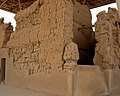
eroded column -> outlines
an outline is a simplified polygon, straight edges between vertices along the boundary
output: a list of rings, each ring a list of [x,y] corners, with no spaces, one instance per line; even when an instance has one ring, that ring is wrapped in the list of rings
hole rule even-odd
[[[116,0],[117,5],[118,9],[119,17],[119,22],[120,20],[120,0]]]

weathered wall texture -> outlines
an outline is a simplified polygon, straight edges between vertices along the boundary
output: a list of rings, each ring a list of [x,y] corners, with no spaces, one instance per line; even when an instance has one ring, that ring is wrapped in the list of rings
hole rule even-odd
[[[9,42],[8,41],[7,46],[9,49],[10,62],[7,66],[6,79],[6,84],[22,87],[29,88],[36,90],[41,90],[56,94],[64,94],[63,96],[68,93],[67,73],[66,73],[62,70],[64,62],[63,57],[65,46],[71,42],[73,37],[73,33],[72,29],[73,23],[73,4],[72,0],[38,0],[28,8],[17,13],[15,18],[17,22],[17,25],[16,30],[12,35]]]
[[[94,45],[94,33],[92,32],[91,25],[92,27],[91,20],[91,16],[89,8],[86,6],[82,5],[75,0],[74,2],[71,0],[65,0],[60,1],[52,0],[37,0],[35,3],[28,8],[22,11],[18,12],[15,18],[16,18],[17,24],[16,32],[13,33],[9,42],[8,43],[7,47],[9,47],[9,53],[10,57],[13,57],[13,66],[14,66],[16,70],[23,72],[23,74],[27,74],[30,75],[36,73],[42,72],[46,72],[48,73],[52,70],[60,69],[61,70],[64,63],[63,57],[64,51],[64,47],[68,44],[73,40],[76,44],[77,43],[79,48],[85,50],[89,51]],[[86,60],[86,58],[90,58],[89,52],[85,52],[80,50],[80,59]],[[86,29],[82,30],[83,26],[88,29]]]
[[[13,57],[13,62],[15,69],[20,70],[27,70],[29,75],[32,74],[40,72],[44,72],[46,71],[48,72],[52,70],[53,69],[58,69],[58,68],[62,69],[62,65],[64,64],[64,60],[62,58],[64,50],[65,45],[70,42],[71,42],[73,37],[72,26],[73,17],[72,10],[72,1],[66,0],[58,1],[60,0],[37,0],[35,3],[28,8],[22,11],[18,12],[15,18],[16,18],[17,24],[16,32],[12,34],[10,41],[8,42],[8,46],[10,50],[10,57]]]
[[[73,0],[38,0],[28,8],[17,13],[16,17],[15,18],[17,22],[17,25],[16,30],[12,35],[9,42],[8,41],[7,46],[9,50],[9,54],[10,60],[8,66],[7,64],[6,80],[6,84],[33,89],[38,90],[46,91],[53,94],[57,94],[65,96],[68,95],[69,86],[67,85],[71,84],[68,79],[68,72],[75,69],[75,65],[77,65],[77,62],[79,58],[78,47],[81,48],[82,42],[84,41],[85,45],[82,46],[85,48],[91,46],[92,42],[94,41],[93,37],[94,37],[91,31],[91,18],[92,17],[88,18],[88,22],[84,22],[84,16],[80,17],[82,14],[77,11],[81,12],[83,7],[86,11],[85,17],[88,13],[88,15],[91,16],[88,7],[84,6],[82,6],[76,0],[73,3]],[[83,32],[83,40],[79,33],[78,29],[82,27],[81,23],[86,26],[84,27],[90,27],[90,33],[84,34]],[[77,9],[79,5],[80,5],[81,9],[77,10]],[[73,12],[76,10],[78,14]],[[80,35],[74,35],[78,33]],[[78,20],[75,18],[80,18]],[[77,26],[77,21],[79,26]],[[77,47],[76,43],[75,45],[76,42],[78,45]],[[74,40],[75,43],[73,43]],[[87,38],[88,40],[85,39]],[[88,46],[86,45],[89,44]]]
[[[108,13],[103,12],[105,11],[99,13],[97,16],[98,18],[97,22],[95,24],[95,37],[98,43],[96,44],[95,53],[94,62],[95,64],[100,66],[101,68],[108,69],[118,69],[120,66],[120,54],[119,56],[120,52],[120,44],[119,40],[120,42],[119,35],[120,37],[118,26],[117,24],[118,12],[117,10],[113,8],[109,8],[108,11]]]
[[[7,59],[8,62],[8,57],[9,59],[8,55],[7,51],[8,53],[6,46],[6,45],[10,38],[11,33],[13,32],[13,28],[10,23],[8,24],[6,24],[2,21],[4,21],[4,18],[1,18],[0,21],[0,84],[2,80],[3,82],[3,78],[4,72],[3,71],[4,69],[2,67],[3,65],[1,61],[3,57],[4,58]]]
[[[8,24],[4,24],[3,20],[4,22],[4,18],[1,18],[0,21],[0,47],[3,48],[4,47],[5,48],[8,41],[9,41],[11,33],[13,32],[13,28],[10,23]]]
[[[76,2],[74,2],[74,6],[73,10],[74,8],[73,17],[73,32],[74,36],[73,41],[78,45],[79,49],[80,56],[79,56],[80,58],[79,63],[88,63],[90,64],[92,59],[91,52],[93,50],[94,50],[95,39],[93,30],[92,29],[92,25],[91,20],[92,22],[92,16],[90,10],[87,5],[81,5],[80,3]]]

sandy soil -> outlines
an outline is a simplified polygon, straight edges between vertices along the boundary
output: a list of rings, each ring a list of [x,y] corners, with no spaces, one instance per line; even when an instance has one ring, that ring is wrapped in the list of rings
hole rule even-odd
[[[46,94],[42,92],[33,91],[28,89],[22,89],[9,86],[1,84],[0,87],[0,96],[51,96],[47,94]]]

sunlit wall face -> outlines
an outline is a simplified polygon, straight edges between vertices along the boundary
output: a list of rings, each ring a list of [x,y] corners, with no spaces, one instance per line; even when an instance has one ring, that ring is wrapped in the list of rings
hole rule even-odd
[[[92,23],[94,26],[94,22],[95,23],[97,19],[96,15],[100,12],[104,10],[107,11],[108,9],[108,7],[117,8],[117,7],[116,3],[112,3],[114,4],[109,4],[104,6],[92,9],[91,8],[92,19]],[[15,30],[16,24],[16,22],[14,18],[15,14],[7,12],[7,11],[0,10],[0,18],[4,17],[4,22],[7,23],[11,22],[14,27],[14,31]]]

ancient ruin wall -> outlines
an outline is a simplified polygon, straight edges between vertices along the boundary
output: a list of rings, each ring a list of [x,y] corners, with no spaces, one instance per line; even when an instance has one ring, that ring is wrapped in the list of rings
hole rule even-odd
[[[10,38],[11,34],[13,31],[13,25],[12,27],[11,23],[6,24],[8,23],[4,23],[4,18],[1,18],[0,21],[0,83],[3,82],[4,82],[4,74],[5,76],[4,72],[5,68],[4,70],[5,66],[4,63],[5,65],[6,61],[8,61],[8,60],[7,57],[8,59],[8,55],[7,51],[8,53],[6,46],[6,45]],[[5,62],[3,63],[2,59],[3,60],[4,58]]]
[[[83,5],[77,2],[74,2],[74,4],[73,11],[74,9],[73,16],[73,32],[74,36],[73,41],[78,45],[79,49],[79,54],[80,56],[79,63],[86,63],[91,64],[92,58],[93,58],[92,56],[92,52],[90,51],[94,50],[95,38],[94,33],[92,29],[92,17],[89,7],[87,5]]]
[[[2,21],[4,21],[4,18],[1,18],[0,21],[0,48],[5,48],[8,41],[9,41],[11,34],[13,31],[13,26],[9,23],[8,25],[6,22],[6,24]]]
[[[17,13],[15,18],[17,22],[17,25],[16,30],[12,35],[10,40],[8,43],[7,47],[9,48],[9,52],[10,58],[13,58],[13,65],[16,70],[26,72],[27,70],[27,73],[22,73],[30,75],[36,73],[42,72],[46,72],[48,73],[53,69],[59,69],[61,70],[64,63],[63,57],[64,49],[65,45],[72,41],[73,35],[72,29],[73,19],[73,4],[71,0],[38,0],[28,8]]]
[[[109,8],[108,13],[104,12],[106,11],[101,12],[97,15],[98,19],[96,23],[95,24],[95,37],[98,43],[96,45],[95,52],[94,63],[104,69],[118,69],[120,65],[119,63],[120,61],[120,51],[119,32],[118,23],[117,25],[118,12],[117,10],[113,8]]]
[[[77,2],[75,2],[74,6],[73,23],[73,27],[74,37],[73,41],[78,44],[79,48],[87,50],[89,50],[94,44],[93,45],[94,39],[94,33],[92,29],[92,16],[90,10],[87,5],[83,5]]]

